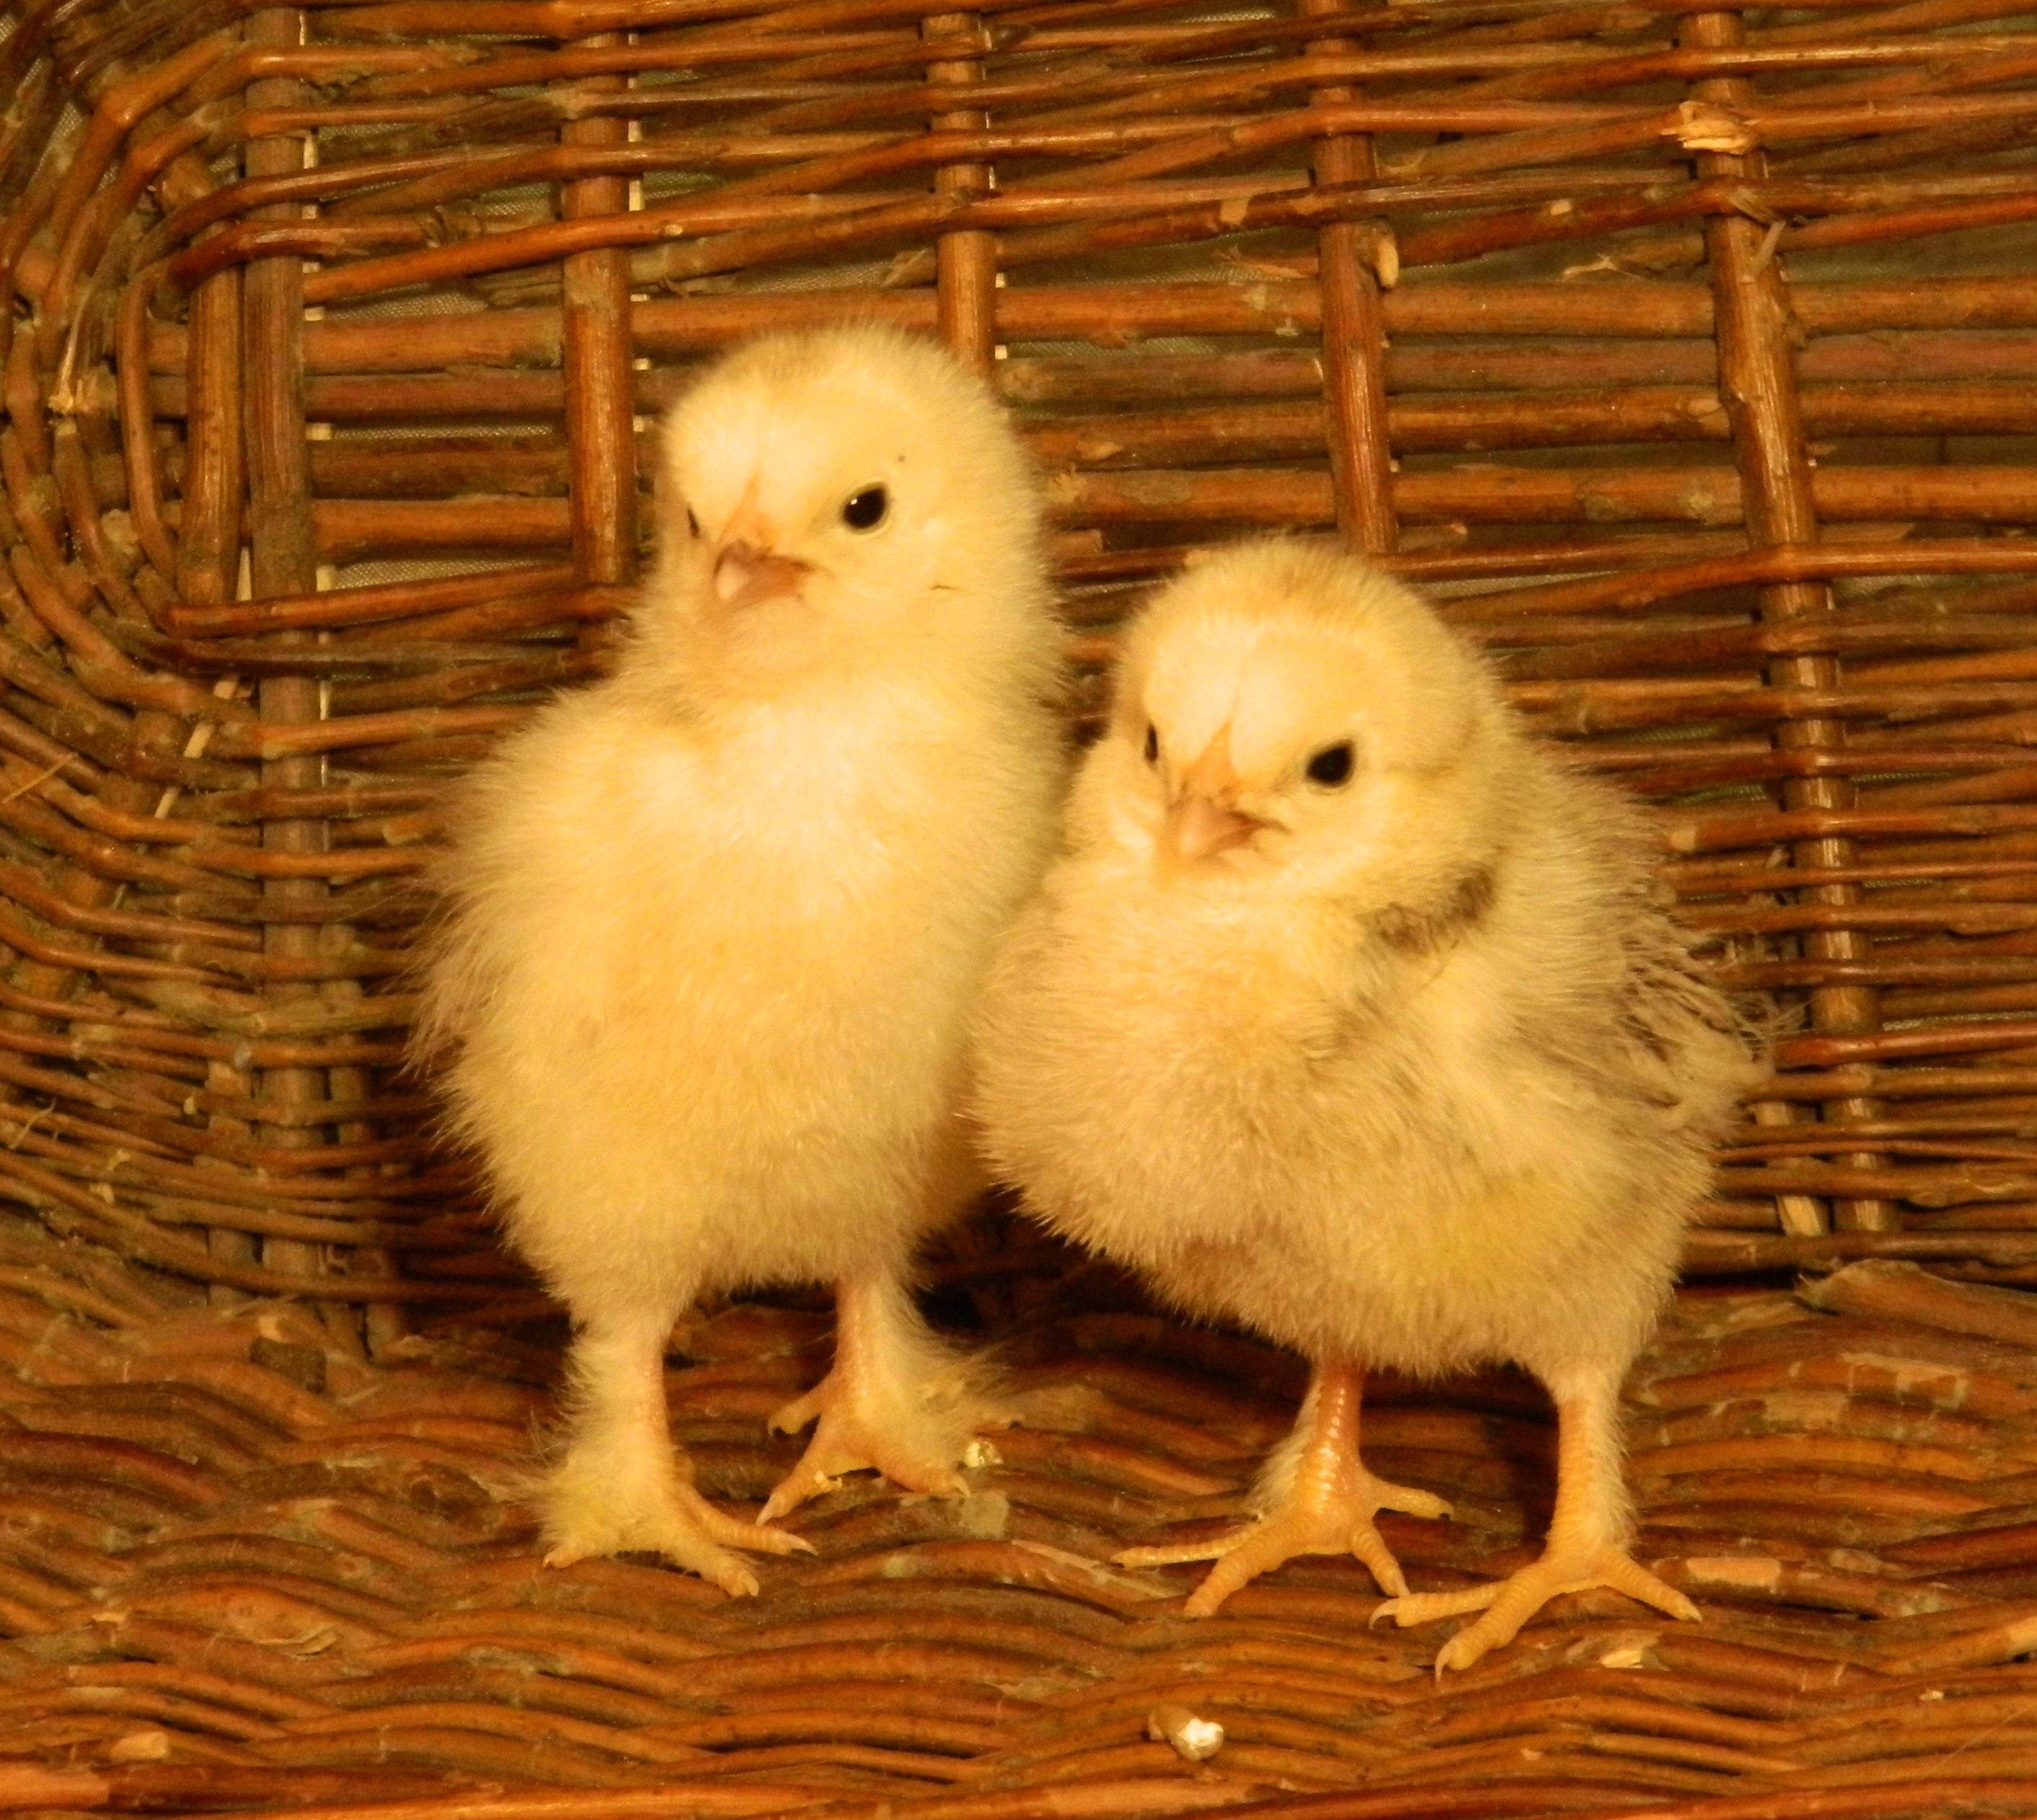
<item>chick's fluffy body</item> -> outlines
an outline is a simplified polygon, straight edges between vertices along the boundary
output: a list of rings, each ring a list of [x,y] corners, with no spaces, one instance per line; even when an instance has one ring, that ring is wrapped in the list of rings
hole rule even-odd
[[[670,1323],[701,1289],[778,1280],[877,1279],[884,1327],[909,1352],[916,1329],[899,1285],[916,1239],[956,1211],[978,1176],[960,1116],[968,1018],[996,937],[1045,863],[1064,762],[1051,700],[1058,640],[1044,583],[1037,484],[988,391],[932,343],[860,327],[760,341],[725,359],[678,406],[666,429],[661,556],[614,674],[543,710],[479,771],[446,886],[451,908],[429,982],[428,1034],[455,1042],[448,1074],[458,1126],[484,1159],[510,1233],[576,1316],[583,1418],[553,1500],[559,1559],[614,1546],[666,1546],[657,1473],[643,1470],[634,1514],[595,1515],[607,1477],[633,1473],[653,1445],[647,1379]],[[879,488],[886,508],[862,526],[845,502]],[[717,1555],[724,1584],[747,1584]]]
[[[1299,544],[1247,546],[1194,571],[1156,605],[1129,640],[1113,723],[1078,780],[1066,850],[1003,947],[981,1018],[981,1107],[994,1157],[1051,1225],[1138,1268],[1186,1309],[1234,1316],[1304,1352],[1425,1374],[1484,1360],[1517,1360],[1545,1376],[1632,1355],[1667,1290],[1684,1218],[1707,1180],[1706,1147],[1748,1074],[1748,1052],[1723,1002],[1695,978],[1684,944],[1651,904],[1646,832],[1628,804],[1522,734],[1481,662],[1387,576]],[[1183,866],[1165,850],[1170,768],[1192,761],[1222,728],[1242,786],[1237,806],[1269,818],[1249,846]],[[1341,789],[1316,788],[1302,773],[1310,754],[1348,738],[1356,771]]]
[[[454,1075],[464,1126],[481,1141],[513,1237],[568,1300],[690,1296],[697,1288],[837,1277],[864,1259],[908,1252],[920,1226],[948,1213],[962,1184],[962,1131],[954,1116],[963,1021],[994,931],[1035,870],[1039,793],[1022,751],[1004,751],[994,706],[972,727],[965,704],[913,703],[909,687],[870,688],[806,719],[767,711],[713,731],[675,722],[667,704],[620,686],[563,704],[481,784],[468,888],[474,894],[467,964],[491,983]],[[950,844],[1015,825],[1023,838],[956,867]]]
[[[966,1016],[993,937],[1042,863],[1060,759],[1046,704],[1053,639],[1041,581],[1035,487],[985,397],[935,349],[874,330],[762,342],[724,364],[680,406],[667,432],[666,495],[705,526],[723,520],[755,477],[765,512],[828,562],[804,607],[766,602],[731,626],[712,610],[706,538],[671,534],[616,673],[545,711],[482,770],[453,888],[455,922],[433,980],[437,1017],[463,1040],[451,1076],[461,1123],[486,1157],[514,1237],[568,1299],[690,1294],[700,1287],[837,1276],[863,1259],[909,1251],[918,1224],[945,1213],[962,1147],[954,1109]],[[900,521],[882,545],[836,522],[845,496],[890,475]]]

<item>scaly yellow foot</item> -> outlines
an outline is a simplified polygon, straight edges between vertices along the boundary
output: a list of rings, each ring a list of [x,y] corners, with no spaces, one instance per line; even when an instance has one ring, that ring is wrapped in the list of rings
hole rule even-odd
[[[926,1330],[895,1275],[874,1272],[837,1285],[837,1323],[834,1362],[822,1383],[771,1415],[768,1425],[774,1431],[794,1432],[817,1420],[815,1432],[796,1467],[774,1489],[760,1516],[768,1524],[809,1499],[835,1488],[839,1475],[871,1468],[910,1492],[960,1497],[969,1490],[960,1470],[973,1431],[986,1413],[968,1391],[962,1367]]]
[[[1139,1568],[1211,1558],[1219,1563],[1185,1603],[1185,1614],[1200,1617],[1213,1614],[1229,1596],[1254,1578],[1300,1554],[1353,1554],[1368,1568],[1383,1592],[1404,1595],[1408,1588],[1400,1568],[1370,1520],[1382,1508],[1427,1518],[1446,1518],[1451,1514],[1448,1504],[1427,1493],[1382,1482],[1360,1468],[1351,1471],[1349,1488],[1329,1495],[1299,1493],[1268,1517],[1203,1543],[1127,1550],[1113,1558],[1120,1565]]]
[[[733,1546],[780,1554],[812,1550],[801,1539],[728,1516],[700,1496],[668,1429],[663,1368],[663,1348],[673,1319],[670,1306],[651,1303],[641,1308],[607,1311],[584,1324],[573,1340],[572,1374],[574,1408],[570,1443],[539,1491],[548,1565],[561,1568],[588,1558],[638,1551],[654,1552],[714,1583],[731,1595],[754,1595],[758,1583],[747,1565],[728,1550]]]
[[[1187,1615],[1207,1617],[1249,1580],[1298,1555],[1351,1554],[1366,1566],[1384,1592],[1404,1595],[1408,1589],[1402,1571],[1371,1520],[1381,1508],[1431,1519],[1449,1516],[1449,1505],[1430,1493],[1381,1481],[1364,1469],[1357,1456],[1357,1433],[1362,1374],[1347,1365],[1317,1366],[1291,1438],[1291,1482],[1275,1493],[1272,1508],[1260,1520],[1205,1542],[1128,1550],[1113,1557],[1120,1565],[1144,1567],[1207,1559],[1219,1563],[1185,1602]]]
[[[591,1484],[569,1460],[547,1486],[544,1497],[546,1566],[561,1569],[582,1559],[629,1552],[654,1552],[714,1583],[731,1596],[754,1595],[759,1584],[747,1565],[728,1550],[739,1548],[780,1554],[813,1550],[803,1539],[728,1516],[682,1482],[647,1482],[625,1494],[614,1484]]]
[[[1625,1361],[1604,1361],[1548,1376],[1559,1421],[1556,1503],[1542,1558],[1506,1579],[1454,1592],[1396,1596],[1374,1611],[1373,1622],[1389,1615],[1404,1626],[1478,1610],[1483,1615],[1448,1640],[1437,1656],[1435,1673],[1469,1667],[1490,1650],[1512,1641],[1522,1625],[1551,1597],[1602,1587],[1621,1592],[1680,1619],[1697,1620],[1701,1614],[1689,1599],[1633,1560],[1623,1543],[1627,1516],[1622,1490],[1617,1413],[1619,1378]]]
[[[1480,1610],[1483,1615],[1449,1638],[1438,1654],[1435,1672],[1468,1668],[1491,1650],[1508,1643],[1548,1600],[1559,1595],[1603,1588],[1621,1592],[1682,1620],[1698,1620],[1702,1614],[1690,1599],[1637,1562],[1621,1547],[1606,1544],[1593,1549],[1552,1550],[1506,1579],[1451,1592],[1412,1595],[1403,1592],[1376,1609],[1372,1622],[1389,1617],[1403,1627]]]
[[[775,1432],[795,1432],[818,1418],[818,1426],[798,1465],[775,1488],[760,1515],[767,1524],[781,1516],[808,1499],[837,1488],[839,1475],[871,1468],[907,1491],[958,1497],[968,1493],[955,1454],[944,1446],[927,1446],[916,1412],[864,1408],[836,1389],[832,1375],[819,1386],[771,1415],[768,1425]]]

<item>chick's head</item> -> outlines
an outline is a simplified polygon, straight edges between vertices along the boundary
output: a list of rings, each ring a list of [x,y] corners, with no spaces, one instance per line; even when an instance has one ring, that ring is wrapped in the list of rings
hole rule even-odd
[[[743,346],[713,368],[672,411],[665,428],[661,487],[662,572],[651,602],[693,649],[705,645],[765,667],[841,663],[856,651],[952,644],[977,652],[1000,623],[1041,617],[1037,484],[989,392],[935,343],[875,326],[763,337]]]
[[[1426,883],[1461,878],[1503,839],[1501,778],[1512,733],[1485,666],[1418,598],[1362,560],[1298,542],[1266,541],[1234,547],[1193,568],[1155,599],[1128,636],[1109,729],[1085,768],[1073,816],[1077,840],[1107,842],[1151,869],[1163,884],[1195,890],[1290,889],[1394,902]]]

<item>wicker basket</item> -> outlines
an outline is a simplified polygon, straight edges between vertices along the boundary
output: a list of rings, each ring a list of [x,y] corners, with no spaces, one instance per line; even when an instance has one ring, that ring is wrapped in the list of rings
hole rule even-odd
[[[1158,1814],[1888,1816],[2036,1811],[2037,1302],[2037,15],[1990,0],[1707,10],[1699,2],[1041,0],[928,17],[885,0],[405,0],[259,9],[234,0],[11,0],[0,25],[0,1810],[531,1816],[815,1814],[948,1820]],[[1705,1625],[1675,1626],[1606,1594],[1559,1601],[1510,1648],[1438,1687],[1430,1633],[1367,1631],[1374,1589],[1353,1561],[1298,1561],[1191,1625],[1175,1576],[1099,1566],[1114,1547],[1226,1513],[1292,1407],[1295,1361],[1158,1318],[1124,1282],[990,1214],[931,1266],[940,1312],[1004,1344],[1030,1414],[962,1505],[854,1484],[799,1520],[821,1551],[734,1604],[689,1577],[621,1561],[542,1571],[513,1482],[558,1363],[559,1317],[501,1253],[402,1058],[407,947],[447,784],[549,689],[598,671],[642,553],[648,425],[698,361],[750,331],[851,312],[935,332],[1002,386],[1048,474],[1085,712],[1128,602],[1193,548],[1255,527],[1334,530],[1433,591],[1500,655],[1522,709],[1661,806],[1667,879],[1733,980],[1803,1007],[1689,1249],[1691,1286],[1631,1387],[1643,1551],[1704,1603]],[[1381,1523],[1419,1586],[1495,1572],[1529,1546],[1550,1493],[1548,1410],[1521,1377],[1383,1388],[1374,1463],[1452,1498],[1456,1524]],[[826,1306],[798,1294],[702,1312],[671,1368],[677,1425],[717,1496],[758,1497],[792,1457],[759,1418],[818,1368]],[[1221,1720],[1230,1741],[1198,1764],[1146,1732],[1162,1707]]]

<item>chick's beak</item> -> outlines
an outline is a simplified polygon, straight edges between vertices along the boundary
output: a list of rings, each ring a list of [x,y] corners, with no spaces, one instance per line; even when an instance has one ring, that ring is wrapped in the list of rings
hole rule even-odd
[[[740,539],[722,544],[715,553],[712,587],[723,607],[734,611],[768,599],[794,595],[811,571],[807,565]]]
[[[1245,844],[1261,825],[1251,818],[1201,795],[1191,794],[1178,799],[1170,810],[1167,824],[1169,843],[1177,859],[1188,863]]]
[[[754,479],[720,533],[714,553],[712,580],[715,595],[723,606],[732,612],[768,599],[794,595],[811,571],[807,564],[777,553],[773,547],[777,534],[755,505]]]
[[[1235,799],[1241,786],[1230,759],[1228,727],[1225,728],[1181,777],[1166,816],[1164,833],[1166,844],[1179,863],[1190,863],[1246,844],[1265,824],[1235,808]]]

